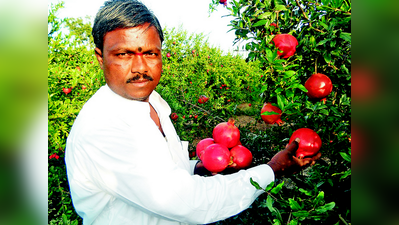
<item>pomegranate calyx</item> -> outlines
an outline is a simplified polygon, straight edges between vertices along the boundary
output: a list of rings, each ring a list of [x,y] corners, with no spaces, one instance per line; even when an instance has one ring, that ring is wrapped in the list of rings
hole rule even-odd
[[[285,122],[280,119],[279,119],[274,123],[276,123],[280,126],[282,126],[284,123]]]
[[[230,125],[234,125],[235,121],[233,118],[230,118],[228,121],[229,126]]]

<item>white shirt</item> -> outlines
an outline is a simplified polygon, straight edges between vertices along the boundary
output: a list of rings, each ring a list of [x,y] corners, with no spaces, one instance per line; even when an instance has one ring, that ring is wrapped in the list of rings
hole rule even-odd
[[[169,117],[171,110],[167,103],[154,91],[148,100],[157,112],[166,137],[164,137],[150,116],[150,107],[148,102],[135,101],[124,98],[116,94],[107,85],[100,88],[84,106],[75,121],[67,140],[66,154],[65,159],[67,167],[67,173],[73,204],[78,214],[83,218],[84,224],[134,224],[143,225],[198,224],[210,223],[233,216],[248,208],[263,191],[258,190],[249,183],[251,177],[264,187],[274,180],[274,173],[268,165],[261,165],[229,175],[217,175],[209,177],[193,175],[194,166],[197,161],[189,159],[187,149],[188,143],[180,140]]]

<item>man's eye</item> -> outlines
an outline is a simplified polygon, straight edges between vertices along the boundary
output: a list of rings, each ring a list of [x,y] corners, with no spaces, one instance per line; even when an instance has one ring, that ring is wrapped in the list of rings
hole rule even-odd
[[[127,55],[127,53],[117,53],[116,56],[122,57]]]
[[[155,57],[159,55],[156,53],[149,52],[145,54],[146,56],[151,57]]]

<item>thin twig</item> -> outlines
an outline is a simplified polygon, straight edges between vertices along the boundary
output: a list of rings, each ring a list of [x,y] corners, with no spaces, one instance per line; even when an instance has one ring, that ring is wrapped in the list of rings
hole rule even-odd
[[[339,213],[339,217],[342,222],[346,225],[348,225],[348,223],[342,218],[340,214]]]
[[[309,20],[309,19],[306,14],[302,7],[301,6],[298,0],[296,0],[297,5],[298,5],[302,12],[302,13],[307,20]]]

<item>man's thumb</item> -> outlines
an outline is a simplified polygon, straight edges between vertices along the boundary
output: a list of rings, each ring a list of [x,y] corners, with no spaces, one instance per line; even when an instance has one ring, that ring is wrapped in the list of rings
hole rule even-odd
[[[301,139],[297,138],[289,144],[286,148],[286,152],[287,150],[290,154],[294,154],[298,148],[300,140]]]

